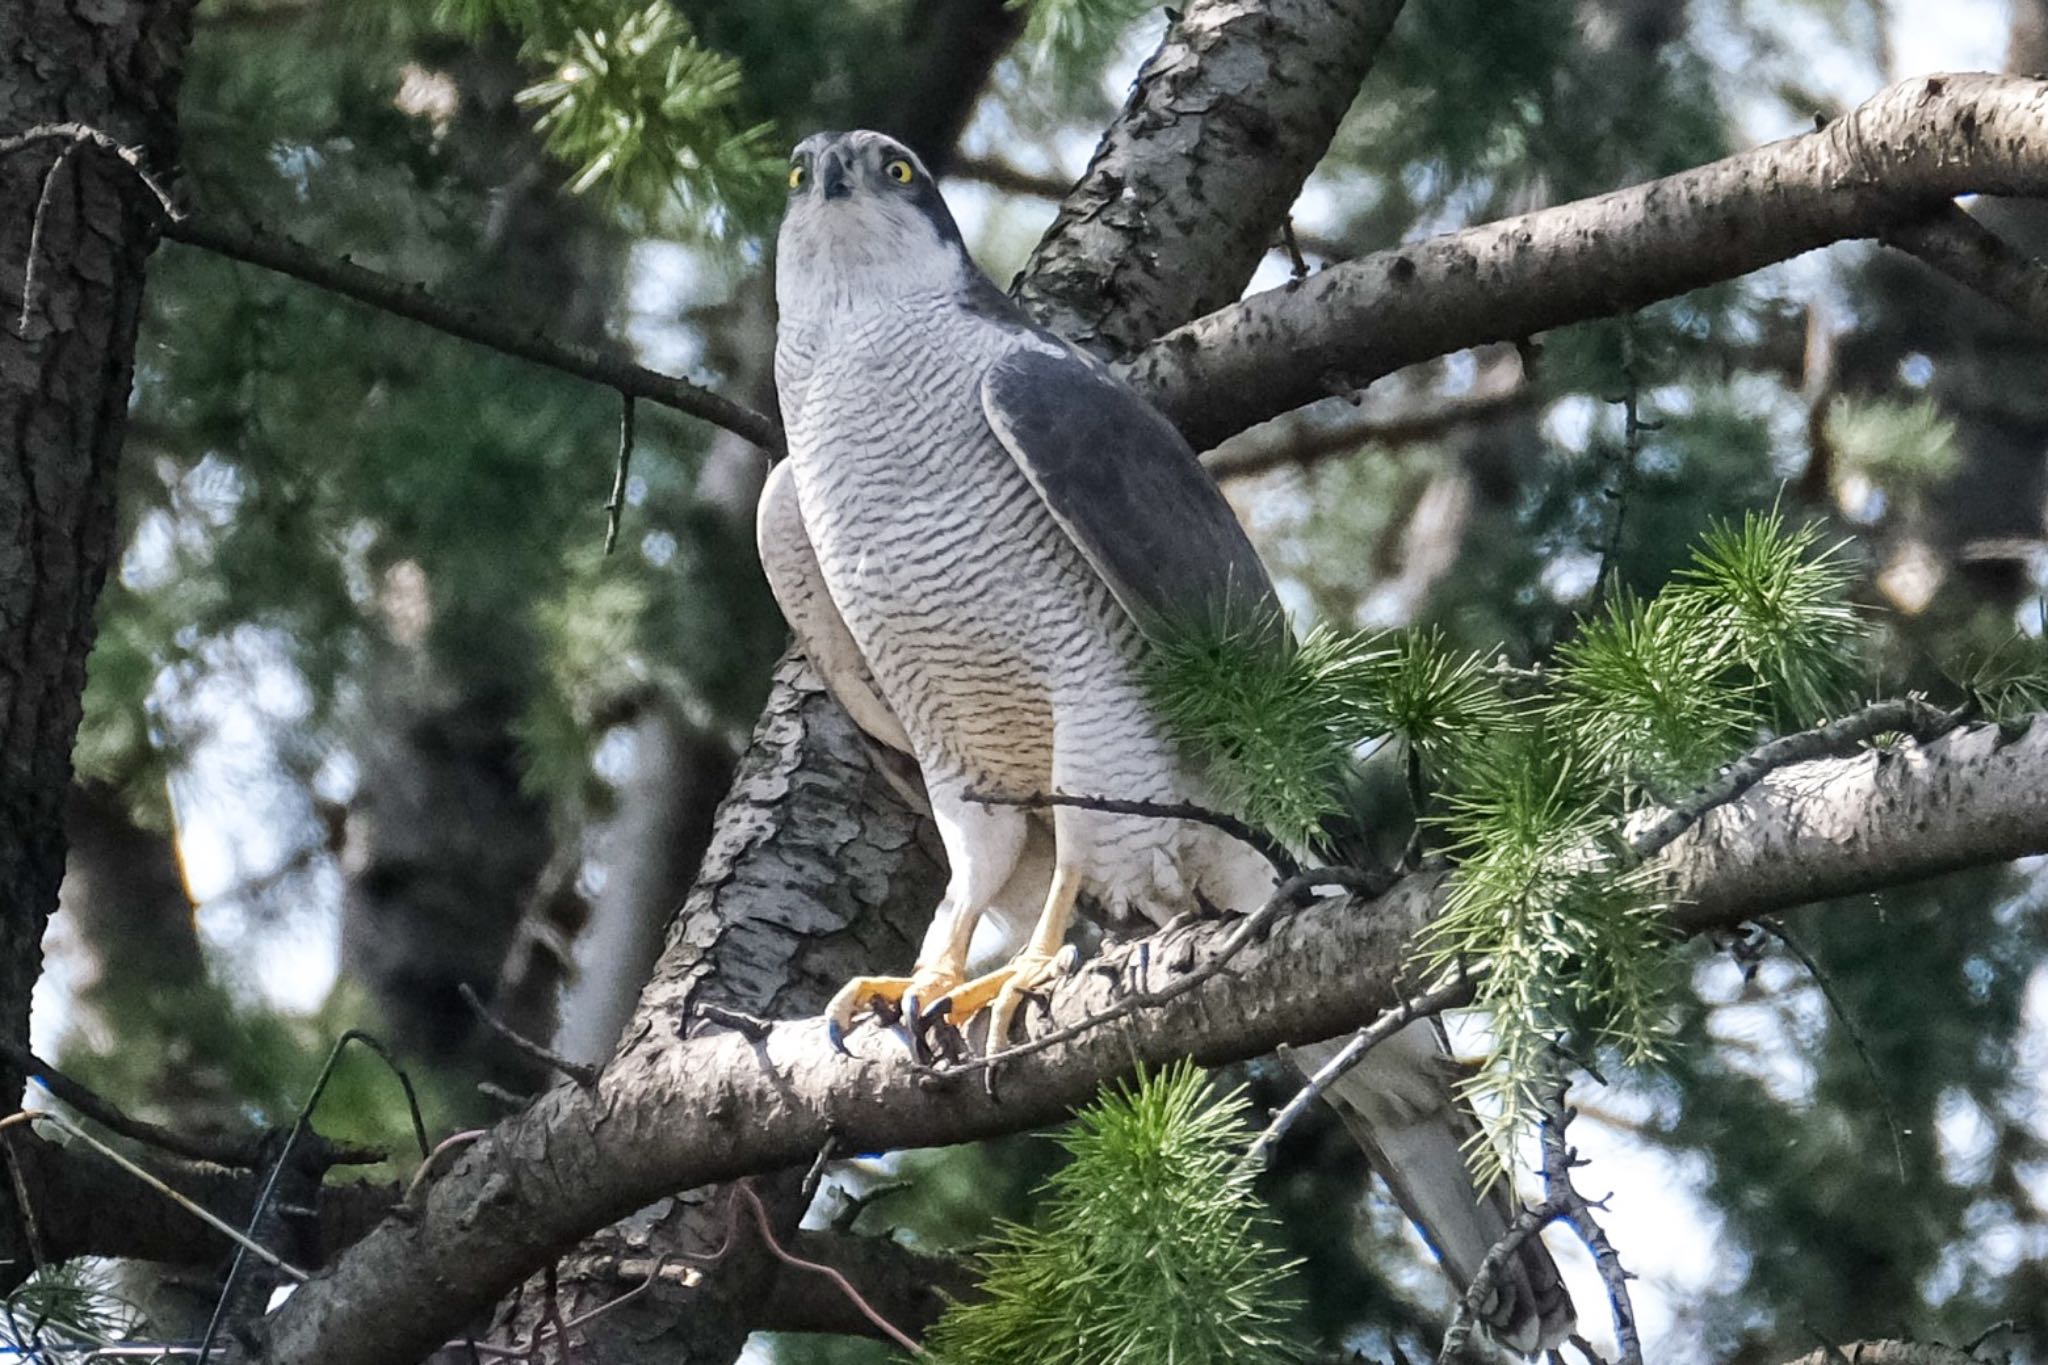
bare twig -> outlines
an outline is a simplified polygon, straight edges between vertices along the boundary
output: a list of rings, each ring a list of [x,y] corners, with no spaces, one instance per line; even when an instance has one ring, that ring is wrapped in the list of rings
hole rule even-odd
[[[300,1283],[307,1281],[310,1276],[247,1237],[243,1233],[63,1115],[52,1111],[22,1110],[0,1119],[0,1130],[23,1124],[42,1122],[50,1123],[90,1147],[117,1166],[189,1212],[237,1245],[239,1251],[245,1251]]]
[[[705,388],[591,347],[553,339],[537,327],[523,328],[432,297],[426,290],[357,265],[347,258],[333,259],[287,238],[253,227],[238,230],[197,218],[183,218],[166,225],[166,237],[230,258],[269,269],[451,335],[615,390],[624,398],[645,400],[701,419],[735,433],[773,455],[784,449],[780,427],[774,419]]]
[[[600,1073],[599,1067],[566,1058],[518,1032],[490,1013],[467,981],[458,984],[458,993],[476,1017],[518,1053],[544,1066],[568,1077],[581,1087],[588,1089],[596,1086]]]
[[[729,1029],[753,1040],[765,1038],[772,1029],[771,1021],[744,1012],[706,1002],[694,1006],[691,1018]]]
[[[1520,380],[1478,392],[1381,407],[1347,408],[1336,418],[1323,418],[1316,408],[1303,409],[1227,440],[1202,456],[1203,465],[1219,480],[1248,477],[1285,467],[1306,468],[1330,458],[1350,455],[1368,447],[1396,448],[1433,440],[1532,408],[1539,399],[1537,385]]]
[[[1015,796],[969,790],[964,799],[984,804],[1032,809],[1070,807],[1115,814],[1188,821],[1208,825],[1240,841],[1261,855],[1283,877],[1298,877],[1301,872],[1300,864],[1277,839],[1237,818],[1194,804],[1127,800],[1099,796],[1058,793]]]
[[[619,534],[626,494],[630,464],[634,449],[635,399],[630,395],[622,395],[622,404],[619,445],[612,490],[605,507],[608,517],[603,552],[608,556],[614,551]]]
[[[1555,1200],[1547,1199],[1537,1205],[1523,1208],[1506,1231],[1489,1249],[1480,1263],[1466,1292],[1456,1305],[1453,1317],[1445,1332],[1438,1358],[1438,1365],[1450,1365],[1466,1354],[1474,1324],[1478,1321],[1502,1271],[1525,1244],[1566,1213],[1565,1206]]]
[[[41,253],[46,221],[54,200],[56,187],[60,173],[78,144],[74,142],[64,147],[45,170],[34,213],[24,266],[22,306],[17,331],[25,336],[30,325],[36,293],[36,275]]]
[[[1637,365],[1632,316],[1620,318],[1621,357],[1624,391],[1617,401],[1622,409],[1624,421],[1623,445],[1614,458],[1614,477],[1605,494],[1612,507],[1589,600],[1596,604],[1604,599],[1621,548],[1627,508],[1641,454],[1642,434],[1657,429],[1657,424],[1643,421],[1640,412],[1640,377]]]
[[[148,169],[141,151],[98,129],[82,123],[65,122],[35,126],[13,135],[0,138],[0,157],[10,155],[38,142],[49,141],[65,141],[72,145],[59,155],[60,161],[78,146],[89,144],[113,155],[124,163],[144,187],[150,191],[165,218],[175,223],[181,216],[169,192]]]
[[[1244,1160],[1247,1165],[1262,1166],[1286,1133],[1326,1090],[1361,1060],[1366,1053],[1414,1020],[1432,1015],[1470,999],[1473,982],[1461,974],[1457,979],[1409,999],[1356,1032],[1343,1048],[1314,1072],[1247,1149]]]
[[[399,1206],[416,1212],[443,1155],[460,1150],[487,1136],[487,1129],[473,1129],[456,1132],[445,1138],[424,1155],[421,1163],[408,1183]]]
[[[1310,272],[1309,267],[1296,236],[1296,231],[1291,215],[1282,219],[1279,234],[1280,244],[1290,261],[1290,278],[1297,281],[1307,278]]]
[[[1591,1253],[1607,1293],[1620,1354],[1619,1365],[1643,1365],[1643,1356],[1628,1281],[1633,1277],[1624,1269],[1612,1244],[1594,1214],[1596,1206],[1575,1188],[1571,1172],[1582,1163],[1566,1142],[1565,1130],[1575,1112],[1565,1103],[1570,1081],[1559,1063],[1550,1082],[1542,1088],[1540,1106],[1544,1116],[1541,1138],[1546,1204],[1558,1205],[1557,1217],[1568,1223]]]
[[[924,1352],[919,1344],[893,1325],[868,1303],[846,1277],[836,1268],[798,1257],[781,1246],[771,1227],[766,1208],[747,1180],[742,1179],[734,1184],[735,1200],[743,1197],[751,1207],[760,1233],[767,1248],[777,1259],[791,1266],[826,1276],[866,1318],[890,1339],[913,1356],[922,1356]]]
[[[1780,942],[1802,965],[1821,991],[1829,1007],[1844,1029],[1871,1083],[1878,1100],[1894,1150],[1895,1163],[1902,1186],[1908,1179],[1902,1127],[1881,1073],[1867,1043],[1836,990],[1832,978],[1781,922],[1772,917],[1762,917],[1755,922]]]
[[[265,1134],[260,1132],[229,1138],[188,1135],[129,1115],[113,1103],[11,1040],[0,1039],[0,1051],[59,1101],[117,1135],[184,1159],[246,1170],[262,1164]],[[369,1165],[385,1159],[383,1150],[354,1144],[329,1143],[325,1152],[333,1165]]]
[[[1947,712],[1917,697],[1877,702],[1831,723],[1770,741],[1724,767],[1690,796],[1671,807],[1653,823],[1629,837],[1628,846],[1635,859],[1646,860],[1663,850],[1712,809],[1736,800],[1773,771],[1799,762],[1838,756],[1875,737],[1891,733],[1906,733],[1924,743],[1949,732],[1965,721],[1975,708],[1967,706]]]
[[[352,1029],[344,1031],[336,1040],[290,1128],[279,1147],[278,1154],[252,1208],[246,1233],[236,1239],[238,1245],[199,1349],[198,1360],[204,1365],[225,1319],[247,1251],[259,1247],[256,1238],[262,1228],[273,1197],[291,1161],[300,1139],[311,1132],[311,1117],[325,1091],[344,1051],[353,1042],[372,1050],[398,1078],[405,1096],[416,1139],[424,1159],[428,1149],[424,1124],[411,1081],[384,1043],[362,1030]],[[324,1150],[312,1155],[316,1164],[323,1161]],[[266,1260],[283,1269],[283,1263],[267,1256]],[[293,1270],[294,1276],[303,1282],[306,1276]]]

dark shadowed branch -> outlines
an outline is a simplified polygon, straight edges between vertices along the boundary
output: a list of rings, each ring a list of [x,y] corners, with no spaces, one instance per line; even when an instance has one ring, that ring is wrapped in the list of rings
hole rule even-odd
[[[166,224],[165,237],[238,261],[272,270],[459,338],[614,389],[624,398],[646,400],[729,430],[773,454],[783,449],[779,423],[773,418],[692,383],[585,345],[554,339],[541,330],[436,299],[420,285],[403,282],[342,258],[330,257],[258,226],[236,228],[189,215]]]

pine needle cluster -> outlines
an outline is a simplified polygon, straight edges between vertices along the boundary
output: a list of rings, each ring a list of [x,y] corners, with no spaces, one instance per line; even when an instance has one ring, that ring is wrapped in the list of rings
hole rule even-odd
[[[1546,672],[1514,675],[1522,687],[1510,695],[1505,671],[1452,648],[1433,630],[1354,638],[1321,628],[1294,646],[1276,649],[1265,638],[1193,635],[1159,644],[1149,684],[1167,726],[1207,760],[1234,811],[1300,847],[1338,807],[1339,784],[1365,746],[1378,737],[1401,746],[1418,811],[1455,866],[1444,909],[1422,947],[1428,966],[1482,968],[1479,1003],[1492,1017],[1496,1048],[1470,1085],[1496,1138],[1521,1126],[1532,1111],[1527,1084],[1541,1055],[1561,1033],[1587,1034],[1633,1064],[1654,1059],[1665,1035],[1672,964],[1658,889],[1622,837],[1630,812],[1676,800],[1766,734],[1808,725],[1843,702],[1868,630],[1847,599],[1852,577],[1838,550],[1775,510],[1709,529],[1686,567],[1652,598],[1617,592],[1558,649]],[[1499,1143],[1488,1142],[1474,1156],[1482,1175],[1499,1174]]]
[[[498,25],[519,37],[522,55],[550,73],[520,93],[518,101],[534,110],[549,152],[574,168],[567,187],[578,194],[601,186],[621,208],[718,236],[763,224],[777,201],[782,149],[773,123],[748,121],[741,114],[741,71],[737,60],[702,46],[683,13],[667,0],[442,0],[442,19],[473,35]]]
[[[985,1300],[951,1307],[925,1338],[926,1351],[941,1365],[1162,1365],[1226,1360],[1246,1365],[1276,1365],[1302,1358],[1286,1327],[1295,1308],[1283,1292],[1288,1267],[1261,1236],[1264,1220],[1242,1152],[1247,1137],[1242,1093],[1218,1095],[1202,1072],[1184,1063],[1102,1095],[1057,1138],[1073,1159],[1049,1180],[1038,1223],[1003,1227],[997,1247],[983,1257]]]

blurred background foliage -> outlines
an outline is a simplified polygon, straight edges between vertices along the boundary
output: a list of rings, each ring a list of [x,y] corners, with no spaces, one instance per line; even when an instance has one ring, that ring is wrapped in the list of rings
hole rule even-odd
[[[486,1120],[541,1079],[478,1032],[455,987],[467,982],[521,1030],[585,1057],[607,1052],[685,883],[785,636],[750,549],[756,454],[643,404],[619,551],[602,554],[618,397],[176,244],[154,259],[121,495],[127,550],[103,601],[72,813],[73,858],[36,1018],[38,1046],[130,1106],[195,1129],[287,1118],[340,1028],[364,1024],[392,1041],[422,1082],[435,1135]],[[764,404],[772,319],[761,283],[787,143],[821,125],[890,127],[927,153],[992,274],[1009,279],[1168,20],[1132,0],[574,0],[201,0],[184,92],[181,197],[200,212],[277,231],[558,337],[619,343],[653,364]],[[1434,627],[1447,647],[1537,664],[1570,637],[1611,538],[1616,586],[1652,596],[1711,524],[1775,503],[1837,537],[1884,638],[1862,694],[1952,683],[2040,634],[2048,406],[2042,338],[1908,262],[1845,247],[1632,315],[1433,362],[1236,438],[1217,458],[1257,457],[1228,487],[1304,624]],[[1657,1359],[1767,1362],[1875,1328],[1964,1341],[2007,1318],[2022,1357],[2048,1333],[2048,981],[2039,870],[2021,866],[1885,893],[1877,909],[1797,918],[1875,1061],[1874,1076],[1801,967],[1777,949],[1687,948],[1672,1060],[1650,1072],[1613,1071],[1573,1133],[1608,1184]],[[1795,131],[1930,63],[2048,70],[2045,0],[1916,7],[1866,0],[1413,0],[1294,219],[1312,263],[1634,182]],[[1301,1325],[1328,1348],[1432,1350],[1446,1291],[1334,1125],[1311,1118],[1290,1135],[1261,1185],[1304,1302]],[[860,1210],[856,1228],[945,1252],[981,1245],[1058,1163],[1052,1143],[1026,1138],[848,1168],[828,1199],[904,1181]],[[409,1149],[394,1086],[355,1060],[322,1104],[323,1130]],[[2030,251],[2048,244],[2048,208],[1986,201],[1976,211]],[[873,1346],[790,1338],[758,1347],[787,1361],[876,1358]],[[1399,819],[1400,783],[1369,771],[1356,796],[1367,820]],[[1287,1073],[1245,1068],[1257,1104],[1284,1100]],[[150,1304],[161,1332],[187,1331],[168,1301]],[[1277,253],[1253,287],[1286,277]]]

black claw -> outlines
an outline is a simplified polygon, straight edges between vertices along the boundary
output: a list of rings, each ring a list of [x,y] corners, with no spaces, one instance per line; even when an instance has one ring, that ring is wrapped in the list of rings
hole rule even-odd
[[[833,1048],[843,1055],[852,1056],[850,1051],[845,1044],[845,1033],[836,1019],[827,1019],[828,1040]]]

